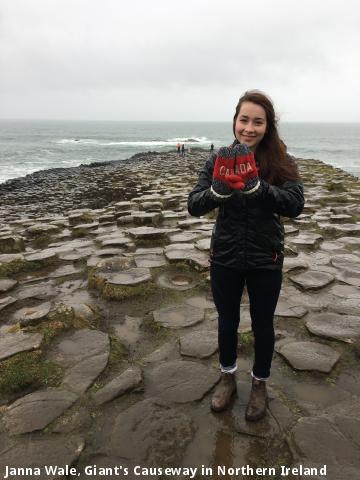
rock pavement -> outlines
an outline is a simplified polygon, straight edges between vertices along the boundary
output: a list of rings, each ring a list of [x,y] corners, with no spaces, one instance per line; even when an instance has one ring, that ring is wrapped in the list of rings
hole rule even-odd
[[[253,347],[248,299],[245,291],[240,316],[237,383],[239,391],[229,411],[215,416],[209,409],[211,393],[220,376],[217,353],[217,316],[209,285],[209,247],[216,211],[199,219],[188,216],[186,199],[209,152],[197,150],[183,158],[174,153],[147,152],[122,161],[38,172],[0,185],[0,471],[7,463],[15,466],[74,465],[81,470],[86,464],[102,466],[147,464],[161,466],[238,465],[244,463],[259,467],[259,457],[266,466],[328,465],[327,480],[358,479],[359,464],[360,346],[360,180],[317,160],[297,159],[305,187],[306,205],[298,219],[283,219],[286,235],[283,287],[275,314],[276,346],[269,388],[270,399],[266,418],[253,425],[245,421],[244,412],[250,389]],[[90,478],[82,473],[65,478]]]

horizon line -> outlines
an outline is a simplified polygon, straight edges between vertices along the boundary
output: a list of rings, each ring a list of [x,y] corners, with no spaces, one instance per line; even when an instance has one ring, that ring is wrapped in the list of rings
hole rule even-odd
[[[11,121],[33,121],[56,122],[96,122],[129,123],[228,123],[232,124],[232,120],[163,120],[121,120],[89,119],[80,119],[59,118],[55,119],[45,118],[0,118],[0,122]],[[334,121],[311,120],[287,120],[278,122],[278,124],[285,123],[312,123],[316,124],[320,123],[325,124],[359,124],[360,121],[340,121],[332,122]]]

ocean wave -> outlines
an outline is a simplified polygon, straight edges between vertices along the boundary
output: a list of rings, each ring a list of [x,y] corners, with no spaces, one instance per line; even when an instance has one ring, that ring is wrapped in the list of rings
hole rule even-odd
[[[93,139],[77,139],[79,138],[71,139],[62,139],[54,142],[57,144],[81,144],[79,145],[89,144],[99,146],[111,146],[115,145],[130,146],[138,147],[136,146],[174,146],[178,143],[197,144],[209,144],[212,142],[206,138],[208,137],[197,137],[185,137],[173,138],[165,140],[156,139],[152,140],[144,141],[101,141]]]
[[[193,136],[195,137],[181,137],[168,139],[167,142],[174,143],[199,143],[211,143],[211,141],[206,137],[197,137]]]
[[[75,138],[69,139],[65,138],[54,142],[54,143],[59,144],[68,144],[66,143],[74,144],[78,143],[85,144],[83,143],[96,144],[94,145],[100,144],[97,140],[89,139],[81,139]]]

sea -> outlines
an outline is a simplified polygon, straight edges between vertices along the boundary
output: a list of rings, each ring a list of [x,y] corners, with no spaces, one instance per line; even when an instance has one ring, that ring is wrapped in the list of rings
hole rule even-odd
[[[216,148],[224,145],[228,145],[233,141],[232,124],[228,122],[145,122],[105,121],[0,120],[0,183],[44,169],[79,166],[77,165],[122,159],[130,159],[135,153],[152,151],[161,152],[174,151],[177,143],[185,144],[185,149],[197,147],[209,149],[212,142]],[[279,128],[281,137],[286,144],[289,152],[296,157],[321,160],[326,163],[342,169],[360,178],[360,123],[280,123]]]

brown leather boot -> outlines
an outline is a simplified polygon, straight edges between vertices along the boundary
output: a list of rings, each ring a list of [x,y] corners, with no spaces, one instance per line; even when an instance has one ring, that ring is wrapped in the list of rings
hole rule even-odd
[[[266,413],[267,399],[266,382],[252,378],[252,388],[249,401],[246,410],[245,419],[251,421],[256,421],[264,417],[265,413]]]
[[[220,381],[217,385],[211,401],[211,410],[218,412],[225,410],[229,406],[232,395],[236,392],[236,387],[235,374],[231,373],[222,373]]]

